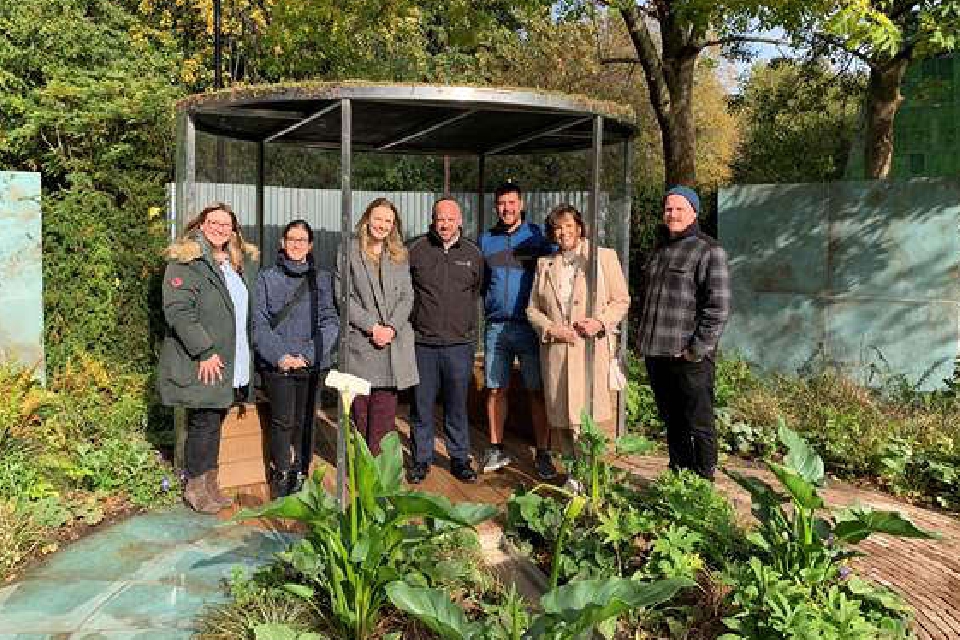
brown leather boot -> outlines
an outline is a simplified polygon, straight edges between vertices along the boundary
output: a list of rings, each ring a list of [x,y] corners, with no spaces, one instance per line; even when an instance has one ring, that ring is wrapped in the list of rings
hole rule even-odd
[[[196,477],[188,478],[183,496],[184,501],[195,511],[208,514],[215,514],[219,512],[219,507],[212,499],[207,490],[205,478],[206,474]]]
[[[229,497],[220,492],[218,480],[218,469],[214,469],[204,474],[207,492],[211,499],[211,502],[215,504],[220,510],[228,508],[233,505],[233,500]]]

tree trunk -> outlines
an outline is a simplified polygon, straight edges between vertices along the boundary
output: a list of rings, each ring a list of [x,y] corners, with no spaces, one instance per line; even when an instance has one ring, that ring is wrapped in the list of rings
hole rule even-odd
[[[894,145],[893,136],[894,119],[904,99],[899,89],[910,60],[905,57],[898,57],[886,62],[871,66],[867,97],[865,146],[864,150],[865,178],[884,179],[888,177],[891,169]]]
[[[694,76],[696,62],[701,50],[704,33],[676,20],[670,3],[660,3],[658,11],[662,47],[658,49],[643,16],[634,5],[620,10],[646,79],[650,101],[660,129],[664,163],[664,180],[667,187],[679,184],[694,185],[696,181],[696,128],[693,110]]]
[[[688,55],[675,58],[665,58],[663,62],[664,73],[671,98],[671,108],[667,124],[662,133],[662,140],[664,157],[665,181],[667,187],[682,184],[692,186],[696,184],[696,127],[693,108],[694,76],[696,57]]]

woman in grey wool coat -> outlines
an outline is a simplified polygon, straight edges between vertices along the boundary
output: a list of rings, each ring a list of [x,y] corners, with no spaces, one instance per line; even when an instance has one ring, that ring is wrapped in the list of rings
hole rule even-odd
[[[379,454],[380,440],[395,427],[398,391],[414,386],[419,382],[414,353],[414,336],[410,320],[414,297],[406,248],[403,244],[401,220],[395,205],[385,198],[377,198],[368,205],[356,228],[356,237],[352,240],[349,255],[350,282],[349,325],[345,342],[346,364],[345,371],[368,380],[372,387],[371,396],[355,398],[352,408],[353,423],[365,439],[372,453]],[[341,264],[338,268],[338,292],[341,282],[339,275],[345,267]]]

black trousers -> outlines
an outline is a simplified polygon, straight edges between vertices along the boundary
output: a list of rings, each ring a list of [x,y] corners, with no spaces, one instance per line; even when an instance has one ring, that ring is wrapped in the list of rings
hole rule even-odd
[[[265,388],[270,401],[270,445],[271,465],[274,470],[284,472],[293,470],[307,472],[313,454],[313,439],[315,415],[315,404],[318,376],[318,372],[291,372],[267,371],[262,373]]]
[[[188,409],[187,414],[187,430],[185,446],[185,454],[186,470],[188,477],[193,478],[199,477],[208,471],[218,468],[219,450],[222,424],[227,414],[228,409]]]
[[[435,409],[438,395],[440,395],[444,413],[444,432],[448,454],[451,461],[468,463],[470,450],[470,430],[467,412],[468,392],[473,373],[475,347],[473,343],[441,346],[415,344],[415,351],[420,383],[415,387],[412,416],[412,452],[415,463],[431,465],[434,457]]]
[[[671,470],[689,469],[706,478],[712,479],[717,465],[717,436],[713,406],[714,396],[715,363],[711,359],[705,358],[699,362],[690,362],[680,358],[658,357],[647,357],[645,361],[650,382],[659,412],[667,427],[667,437]]]

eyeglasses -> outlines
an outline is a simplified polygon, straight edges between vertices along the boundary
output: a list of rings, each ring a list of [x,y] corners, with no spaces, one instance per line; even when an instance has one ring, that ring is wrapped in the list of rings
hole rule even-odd
[[[210,220],[205,221],[206,226],[207,225],[214,228],[224,229],[228,229],[232,230],[233,226],[232,222],[227,222],[223,223],[217,222]]]
[[[309,244],[310,239],[306,237],[285,237],[284,240],[285,243],[294,244]]]

